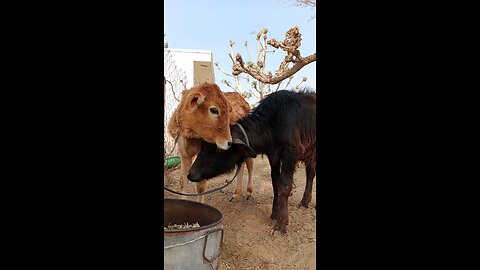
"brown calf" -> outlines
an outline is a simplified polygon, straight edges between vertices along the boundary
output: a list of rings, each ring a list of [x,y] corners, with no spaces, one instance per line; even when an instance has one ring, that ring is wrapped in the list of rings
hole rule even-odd
[[[173,138],[177,138],[177,142],[181,161],[181,172],[180,187],[183,192],[188,172],[194,160],[200,151],[200,145],[202,140],[216,144],[218,148],[226,150],[231,145],[232,139],[230,133],[230,125],[248,114],[250,110],[250,106],[241,95],[235,92],[223,93],[216,84],[205,83],[182,92],[182,97],[179,105],[174,112],[169,122],[168,131]],[[252,177],[253,163],[253,159],[245,160],[248,172],[248,182],[247,189],[250,196],[253,191]],[[243,164],[237,179],[237,187],[234,195],[232,199],[239,199],[242,193],[243,171]],[[207,181],[200,181],[197,185],[197,192],[200,193],[207,189]],[[204,202],[203,194],[199,199],[200,202]]]

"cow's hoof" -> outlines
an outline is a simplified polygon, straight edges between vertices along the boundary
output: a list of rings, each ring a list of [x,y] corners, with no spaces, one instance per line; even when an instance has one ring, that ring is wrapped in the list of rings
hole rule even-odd
[[[239,201],[240,201],[241,197],[241,195],[235,194],[230,198],[229,202],[231,202],[235,203]]]
[[[279,222],[276,222],[276,223],[273,230],[272,235],[274,235],[277,231],[282,235],[286,235],[287,231],[286,230],[286,225]]]
[[[273,230],[271,234],[271,236],[276,237],[280,237],[285,235],[287,235],[282,233],[278,230],[274,229]]]
[[[250,194],[248,194],[245,199],[245,200],[249,201],[247,200],[253,200],[253,196]]]
[[[308,209],[308,203],[302,201],[301,203],[297,205],[297,208],[303,207]]]

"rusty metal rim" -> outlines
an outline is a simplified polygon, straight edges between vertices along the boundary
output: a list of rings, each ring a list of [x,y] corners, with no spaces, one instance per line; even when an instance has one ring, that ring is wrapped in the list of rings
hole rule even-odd
[[[212,209],[217,212],[220,213],[220,218],[218,221],[208,225],[195,228],[187,229],[169,230],[165,230],[164,228],[164,233],[171,233],[190,232],[199,231],[201,230],[210,228],[216,226],[224,221],[224,217],[223,213],[219,210],[209,205],[193,201],[178,199],[165,199],[163,200],[178,201],[186,201],[194,204],[201,205],[202,207],[206,206],[208,208]]]

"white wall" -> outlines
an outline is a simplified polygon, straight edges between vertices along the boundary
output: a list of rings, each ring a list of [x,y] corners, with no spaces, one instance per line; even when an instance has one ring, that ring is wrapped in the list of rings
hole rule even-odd
[[[167,48],[167,49],[175,62],[178,68],[182,69],[186,73],[187,79],[186,85],[186,89],[193,87],[194,77],[194,61],[213,62],[212,52],[208,50],[201,50],[179,49],[175,49]]]

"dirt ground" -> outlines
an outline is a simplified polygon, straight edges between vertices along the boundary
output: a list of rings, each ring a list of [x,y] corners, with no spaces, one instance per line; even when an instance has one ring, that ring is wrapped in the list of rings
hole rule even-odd
[[[314,270],[316,263],[316,211],[314,207],[316,198],[316,177],[314,181],[311,202],[308,209],[295,207],[300,203],[305,187],[305,170],[303,164],[299,165],[294,175],[293,195],[289,199],[289,224],[287,228],[287,235],[283,236],[277,233],[272,236],[273,224],[270,218],[273,200],[273,191],[268,160],[266,157],[258,156],[254,161],[253,182],[254,188],[253,197],[246,201],[247,169],[244,170],[243,196],[241,200],[236,202],[228,202],[234,192],[236,185],[235,181],[223,190],[209,194],[205,196],[205,203],[218,209],[224,214],[224,242],[221,254],[219,258],[220,264],[218,270]],[[166,186],[175,190],[179,190],[180,169],[170,171],[165,181]],[[209,180],[209,189],[221,186],[226,179],[230,180],[234,173]],[[195,193],[195,184],[188,181],[186,193]],[[175,194],[164,191],[165,198],[180,198]],[[195,201],[197,197],[188,197]]]

